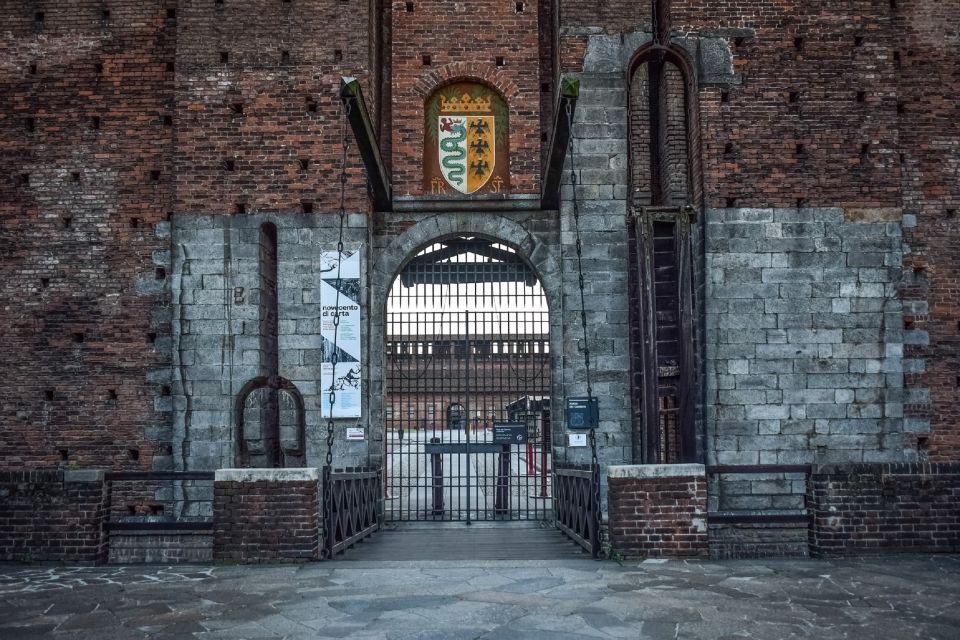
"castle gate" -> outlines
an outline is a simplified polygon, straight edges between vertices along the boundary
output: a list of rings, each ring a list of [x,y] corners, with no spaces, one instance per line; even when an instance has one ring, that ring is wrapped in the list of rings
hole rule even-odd
[[[386,310],[385,487],[384,513],[387,519],[405,521],[547,520],[552,517],[551,478],[549,313],[545,294],[535,273],[511,247],[478,237],[460,236],[438,241],[419,252],[400,272],[389,291]]]

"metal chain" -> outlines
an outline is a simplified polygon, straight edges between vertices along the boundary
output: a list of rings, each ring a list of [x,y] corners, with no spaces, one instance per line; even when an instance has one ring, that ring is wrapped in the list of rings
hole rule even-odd
[[[587,391],[588,398],[592,399],[593,395],[589,344],[588,339],[585,296],[585,285],[582,262],[582,245],[577,194],[577,181],[573,140],[573,121],[571,104],[569,99],[566,103],[566,113],[569,131],[571,132],[570,157],[573,215],[576,239],[576,248],[579,292],[581,307],[580,314],[583,342]],[[596,429],[592,427],[589,431],[589,442],[591,450],[591,463],[595,504],[594,515],[596,531],[599,539],[601,528],[601,496],[599,476],[600,468],[597,454],[596,435]],[[598,555],[602,555],[602,547],[596,551]]]
[[[339,207],[339,226],[337,248],[337,281],[333,321],[333,334],[331,360],[331,376],[328,397],[329,413],[327,423],[325,467],[323,493],[323,513],[321,533],[323,543],[322,558],[328,558],[331,546],[327,537],[333,535],[328,520],[331,516],[332,490],[331,481],[335,433],[334,410],[336,399],[335,385],[336,381],[336,367],[339,361],[338,344],[338,332],[340,321],[339,308],[341,271],[344,247],[343,239],[346,215],[345,210],[345,197],[347,178],[347,146],[346,123],[351,110],[351,101],[344,102],[341,126],[341,161]]]

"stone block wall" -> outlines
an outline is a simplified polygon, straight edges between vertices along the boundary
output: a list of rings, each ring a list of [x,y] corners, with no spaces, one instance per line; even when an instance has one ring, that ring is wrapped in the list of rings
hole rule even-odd
[[[0,561],[51,561],[99,564],[107,561],[107,537],[103,525],[108,517],[109,503],[109,485],[105,483],[103,471],[0,471]]]
[[[214,487],[214,520],[213,557],[215,561],[252,563],[259,562],[301,562],[319,559],[320,531],[320,474],[317,468],[299,469],[221,469],[217,471]]]
[[[703,464],[612,466],[608,468],[608,526],[610,543],[613,549],[627,557],[705,557],[708,553],[707,508],[707,485]]]
[[[710,462],[720,464],[787,464],[898,461],[916,454],[904,441],[903,343],[902,308],[897,292],[901,260],[901,230],[898,210],[818,209],[708,209],[706,240],[706,368]]]
[[[109,564],[160,564],[209,563],[213,561],[213,536],[211,532],[197,531],[178,532],[173,530],[165,533],[126,531],[111,533],[109,543]]]
[[[259,237],[260,225],[269,221],[277,227],[277,372],[291,383],[303,400],[306,435],[306,460],[287,461],[287,467],[318,463],[324,446],[327,396],[320,389],[322,342],[320,333],[321,303],[319,296],[321,271],[320,251],[336,251],[339,217],[325,213],[308,214],[227,216],[177,215],[172,222],[174,303],[172,308],[173,368],[157,372],[173,389],[165,408],[171,412],[175,467],[181,469],[212,469],[236,467],[238,410],[236,405],[240,392],[249,381],[268,372],[269,364],[261,347]],[[366,317],[366,271],[370,257],[365,242],[367,217],[359,213],[346,217],[345,250],[361,252],[361,314]],[[366,443],[337,439],[337,465],[354,466],[366,463]],[[366,368],[362,388],[369,394],[370,367]],[[282,412],[281,435],[293,417]],[[366,354],[369,348],[366,334],[360,337]],[[357,418],[337,422],[355,427]],[[345,429],[338,428],[338,438],[343,438]],[[366,413],[359,424],[366,424]]]
[[[825,465],[814,467],[807,498],[812,517],[810,536],[811,553],[821,556],[833,556],[901,552],[926,553],[957,553],[960,549],[960,464],[954,463]]]

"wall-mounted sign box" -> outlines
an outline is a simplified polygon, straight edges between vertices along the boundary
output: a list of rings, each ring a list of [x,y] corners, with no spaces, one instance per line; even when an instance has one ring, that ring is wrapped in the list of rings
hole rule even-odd
[[[595,397],[568,397],[566,405],[566,418],[567,428],[572,429],[594,429],[598,427],[599,421],[598,399]]]
[[[525,444],[528,440],[528,429],[526,424],[522,423],[494,423],[493,430],[493,442],[497,444]]]

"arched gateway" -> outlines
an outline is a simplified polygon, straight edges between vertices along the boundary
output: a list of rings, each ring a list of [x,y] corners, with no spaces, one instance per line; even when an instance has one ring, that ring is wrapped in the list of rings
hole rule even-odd
[[[460,234],[430,243],[409,260],[392,282],[385,310],[385,516],[394,520],[544,520],[552,518],[551,388],[550,324],[547,297],[535,272],[511,246],[483,237]]]

